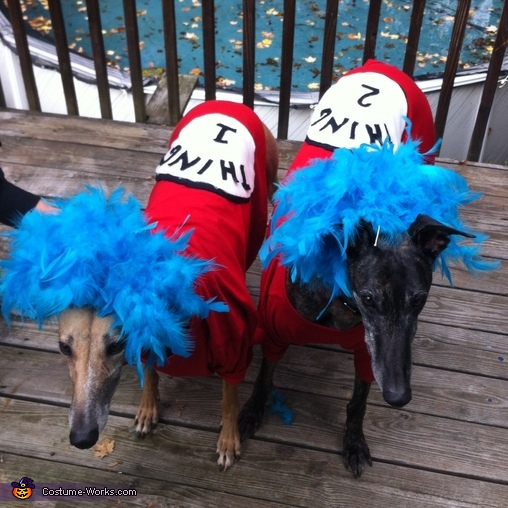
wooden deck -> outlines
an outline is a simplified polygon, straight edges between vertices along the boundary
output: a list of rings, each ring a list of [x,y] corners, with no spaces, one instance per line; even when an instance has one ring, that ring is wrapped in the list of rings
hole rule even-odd
[[[438,275],[421,319],[414,349],[413,400],[402,410],[386,406],[376,386],[371,392],[364,430],[375,462],[356,480],[342,467],[341,436],[353,379],[352,355],[333,347],[291,348],[276,372],[276,384],[294,415],[294,424],[284,425],[279,417],[269,413],[257,437],[244,445],[242,460],[226,473],[217,471],[215,449],[219,429],[221,384],[218,378],[162,379],[162,421],[152,436],[138,441],[130,431],[141,391],[133,368],[125,368],[103,436],[115,441],[113,453],[101,459],[91,450],[79,450],[69,446],[67,412],[72,388],[64,358],[59,354],[54,324],[39,331],[33,323],[16,324],[10,329],[0,320],[0,506],[19,506],[19,500],[9,501],[10,483],[28,475],[37,485],[67,486],[74,483],[137,488],[137,496],[113,500],[96,500],[93,506],[190,507],[379,507],[508,507],[508,325],[507,262],[503,263],[501,271],[476,277],[455,269],[453,289]],[[28,189],[50,197],[71,194],[99,181],[109,190],[121,185],[145,203],[152,186],[154,170],[167,145],[168,129],[164,127],[44,115],[0,110],[0,164],[8,177]],[[475,164],[456,164],[442,159],[439,163],[453,168],[468,178],[471,187],[486,195],[464,212],[467,222],[488,234],[487,255],[505,261],[508,256],[508,168]],[[240,391],[242,403],[248,397],[260,361],[259,351]],[[284,141],[281,146],[281,170],[288,166],[296,146]],[[92,506],[84,502],[69,502],[55,497],[42,506]],[[257,265],[248,277],[255,297],[259,271]],[[1,239],[0,256],[6,256],[6,242]]]

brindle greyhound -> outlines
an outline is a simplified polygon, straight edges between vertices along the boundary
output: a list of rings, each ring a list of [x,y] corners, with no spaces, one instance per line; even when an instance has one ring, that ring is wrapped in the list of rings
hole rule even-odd
[[[305,210],[299,210],[286,192],[276,206],[283,205],[284,212],[276,217],[272,232],[283,228],[294,214],[296,227],[281,234],[288,239],[298,236],[291,253],[284,252],[281,257],[273,256],[263,275],[259,311],[267,338],[263,344],[263,361],[251,397],[240,412],[239,421],[242,440],[252,436],[261,423],[266,403],[272,388],[275,367],[289,344],[318,343],[335,343],[354,350],[356,376],[352,398],[348,405],[344,439],[344,463],[358,477],[371,458],[362,427],[371,381],[376,380],[387,403],[400,408],[411,400],[411,347],[417,327],[417,319],[425,304],[432,280],[432,264],[450,242],[449,235],[471,236],[451,228],[427,216],[417,216],[416,201],[412,216],[417,220],[399,233],[400,242],[384,230],[378,238],[371,223],[355,219],[355,227],[340,241],[333,240],[352,220],[357,203],[352,203],[345,221],[326,205],[338,201],[334,187],[350,187],[347,196],[357,196],[355,183],[347,170],[327,169],[320,174],[319,180],[312,180],[319,190],[313,191],[309,173],[304,174],[298,196],[313,196]],[[366,64],[347,73],[322,96],[314,111],[306,138],[288,171],[286,181],[290,187],[293,177],[306,168],[318,168],[321,161],[371,145],[393,144],[395,151],[409,147],[407,125],[411,125],[411,138],[419,140],[418,149],[428,164],[433,161],[432,151],[435,141],[432,113],[426,98],[411,78],[395,67],[370,59]],[[331,298],[330,285],[317,276],[306,276],[304,285],[297,278],[302,274],[287,258],[306,257],[310,251],[334,249],[335,242],[346,248],[345,269],[351,294],[350,298]],[[304,241],[315,223],[322,227],[324,218],[329,223],[330,245],[324,233],[313,245]],[[376,187],[384,171],[372,178],[369,193],[384,201],[399,193],[395,190],[385,195]],[[366,181],[370,165],[364,157],[354,178]],[[398,181],[411,181],[411,170],[403,163]],[[367,215],[380,206],[363,206],[359,215]],[[310,222],[300,218],[311,211],[316,214]],[[343,169],[349,167],[345,159],[340,159]],[[432,214],[430,205],[423,213]],[[316,216],[325,208],[324,216]],[[320,260],[331,259],[323,254]]]
[[[99,435],[106,423],[112,398],[119,380],[122,367],[125,362],[125,341],[117,341],[112,331],[113,318],[109,317],[99,317],[95,310],[87,308],[65,310],[59,317],[59,337],[60,351],[67,357],[73,386],[73,395],[69,415],[71,444],[82,449],[89,448],[97,442]],[[225,470],[233,464],[240,455],[240,436],[237,423],[239,408],[237,385],[224,380],[223,385],[222,410],[222,427],[217,447],[219,469]],[[159,417],[158,373],[153,369],[145,369],[143,393],[135,421],[135,432],[138,437],[145,436],[156,427]],[[267,194],[270,199],[277,183],[278,149],[275,139],[267,128],[263,125],[266,147],[266,160],[263,166],[266,170]],[[237,283],[245,285],[245,277]],[[215,250],[222,248],[218,241]],[[262,237],[266,224],[266,219],[263,224]],[[234,221],[234,216],[225,218]],[[202,224],[207,229],[208,224]]]
[[[289,300],[295,309],[307,320],[316,322],[316,316],[328,305],[326,313],[319,320],[319,324],[346,331],[362,321],[365,328],[365,339],[371,359],[372,370],[386,402],[395,407],[404,407],[411,399],[411,347],[417,328],[417,319],[426,302],[432,280],[432,266],[437,257],[448,245],[450,235],[474,236],[446,226],[427,216],[420,215],[409,228],[402,242],[397,246],[385,241],[381,235],[377,240],[371,224],[363,222],[354,243],[347,249],[347,271],[352,291],[352,299],[344,300],[337,299],[329,305],[329,293],[319,284],[310,283],[304,286],[287,278],[286,289]],[[352,398],[347,407],[347,416],[343,441],[343,457],[345,465],[356,476],[361,475],[365,463],[372,465],[370,452],[363,433],[363,422],[370,385],[356,374]],[[239,423],[242,440],[252,436],[261,424],[266,404],[273,386],[273,379],[276,363],[264,358],[250,398],[240,412]],[[313,342],[319,343],[317,336]]]

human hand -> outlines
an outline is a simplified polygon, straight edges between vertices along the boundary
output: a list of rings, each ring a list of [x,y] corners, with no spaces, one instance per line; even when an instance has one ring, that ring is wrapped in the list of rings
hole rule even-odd
[[[42,213],[46,213],[55,214],[59,212],[59,208],[56,207],[48,203],[42,199],[40,199],[34,209]]]

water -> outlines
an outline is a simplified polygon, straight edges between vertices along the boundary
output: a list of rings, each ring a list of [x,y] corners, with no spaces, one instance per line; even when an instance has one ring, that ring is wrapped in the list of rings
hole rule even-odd
[[[326,0],[297,0],[293,82],[293,91],[318,90]],[[270,90],[279,88],[280,52],[282,41],[283,0],[262,0],[256,3],[256,54],[255,78],[257,90]],[[242,0],[215,0],[217,27],[216,51],[218,84],[230,88],[242,88]],[[415,76],[422,77],[443,73],[458,0],[431,0],[427,4],[420,41]],[[363,56],[364,36],[368,7],[368,0],[340,0],[333,72],[338,76],[344,71],[360,64]],[[460,68],[467,68],[489,60],[504,0],[472,0],[464,47],[461,54]],[[197,0],[175,0],[180,68],[181,73],[201,75],[204,68],[202,57],[203,44],[201,14],[201,2]],[[383,0],[376,52],[378,58],[402,67],[411,10],[411,2]],[[162,25],[162,9],[160,0],[138,0],[137,6],[142,64],[145,76],[160,76],[165,65]],[[128,58],[123,15],[122,0],[102,0],[100,4],[106,51],[112,65],[128,70]],[[85,0],[61,0],[66,21],[69,44],[77,51],[91,56]],[[43,33],[48,31],[47,0],[24,0],[29,21],[34,28]]]

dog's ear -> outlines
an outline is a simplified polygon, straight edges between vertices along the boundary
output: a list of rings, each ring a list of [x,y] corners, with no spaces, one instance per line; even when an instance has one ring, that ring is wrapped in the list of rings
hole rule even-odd
[[[408,232],[413,241],[424,253],[427,258],[433,263],[437,257],[448,245],[450,241],[449,235],[459,235],[470,238],[474,238],[474,235],[451,228],[439,222],[428,216],[420,214],[410,226]]]
[[[371,223],[361,219],[357,228],[356,229],[354,239],[348,244],[347,251],[347,255],[348,259],[352,259],[360,255],[375,245],[376,235]]]

